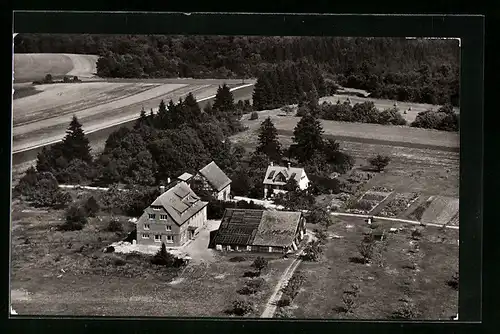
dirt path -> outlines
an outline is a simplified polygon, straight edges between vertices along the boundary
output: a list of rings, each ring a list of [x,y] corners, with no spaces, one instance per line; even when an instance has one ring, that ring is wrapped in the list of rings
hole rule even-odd
[[[282,290],[286,285],[293,275],[295,271],[301,262],[302,261],[300,258],[296,258],[285,271],[274,289],[273,293],[269,299],[263,312],[260,318],[273,318],[275,312],[277,307],[277,302],[281,299],[282,295]]]

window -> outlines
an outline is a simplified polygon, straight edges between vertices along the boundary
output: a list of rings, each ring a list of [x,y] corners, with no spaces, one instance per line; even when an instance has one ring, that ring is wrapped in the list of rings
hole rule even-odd
[[[156,211],[160,211],[160,208],[156,207],[153,207],[153,210]]]
[[[144,224],[144,230],[149,230],[150,229],[150,225],[148,224]]]
[[[173,237],[172,235],[167,235],[166,238],[166,242],[168,243],[172,243],[174,242]]]
[[[163,214],[160,215],[160,220],[167,220],[167,215]]]
[[[170,225],[166,225],[166,231],[172,231],[172,226]]]
[[[155,243],[156,242],[160,242],[161,240],[161,235],[155,235],[154,238]]]
[[[156,214],[149,214],[149,218],[150,220],[154,220],[156,216]]]
[[[149,235],[147,234],[142,234],[142,238],[145,239],[149,239]]]

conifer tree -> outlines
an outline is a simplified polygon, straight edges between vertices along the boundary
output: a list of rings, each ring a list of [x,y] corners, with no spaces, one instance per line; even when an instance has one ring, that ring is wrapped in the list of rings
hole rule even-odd
[[[324,146],[323,137],[322,139],[323,129],[321,123],[317,118],[310,114],[306,114],[298,123],[294,130],[294,135],[293,139],[294,143],[292,147],[293,154],[301,163],[306,162],[313,157],[315,153],[322,152]]]
[[[270,116],[261,123],[259,131],[259,145],[256,150],[257,152],[266,154],[272,161],[279,162],[282,156],[281,145],[278,139],[278,134],[276,129],[271,119],[270,120]]]
[[[139,119],[136,122],[134,126],[134,129],[138,129],[139,128],[143,125],[147,124],[148,121],[146,112],[145,112],[144,108],[142,108]]]
[[[234,99],[233,95],[229,88],[226,84],[224,84],[218,88],[214,103],[212,107],[215,111],[224,113],[228,112],[232,112],[235,110]]]
[[[74,159],[79,159],[87,163],[92,161],[91,151],[88,138],[85,135],[81,125],[78,120],[76,116],[73,116],[71,123],[66,132],[66,135],[62,142],[63,156],[67,162],[69,162]]]
[[[186,96],[184,103],[185,108],[183,116],[187,123],[192,124],[196,124],[196,122],[200,121],[201,115],[201,110],[196,99],[191,92]]]

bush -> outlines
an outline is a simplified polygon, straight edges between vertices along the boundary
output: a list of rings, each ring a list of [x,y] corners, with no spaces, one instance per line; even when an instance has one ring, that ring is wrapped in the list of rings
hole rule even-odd
[[[126,264],[127,262],[124,260],[120,258],[116,258],[113,260],[113,264],[116,266],[122,266]]]
[[[246,285],[250,288],[258,290],[259,289],[264,285],[265,281],[263,278],[255,278],[247,281]]]
[[[414,319],[419,317],[420,313],[413,302],[410,300],[405,300],[392,314],[392,318],[395,319]]]
[[[66,218],[65,223],[60,226],[60,229],[64,231],[70,231],[81,230],[87,223],[87,216],[85,211],[82,207],[78,206],[71,206],[66,213]]]
[[[264,257],[257,257],[254,261],[251,266],[256,269],[260,272],[268,266],[268,260],[263,258]]]
[[[237,292],[242,295],[248,295],[255,294],[257,291],[257,289],[248,286],[244,286],[244,287],[238,290]]]
[[[246,258],[241,256],[237,256],[230,258],[229,261],[232,262],[241,262],[246,261]]]
[[[240,316],[242,316],[254,311],[254,307],[255,308],[253,303],[247,300],[244,300],[241,299],[233,301],[232,306],[232,310],[231,308],[230,313]]]
[[[323,251],[321,244],[319,240],[310,243],[306,246],[301,257],[303,260],[308,261],[313,261],[315,262],[319,260],[319,258]]]
[[[411,234],[411,238],[414,240],[418,240],[422,237],[422,233],[420,229],[416,228],[412,230]]]
[[[259,117],[258,112],[254,111],[255,112],[252,112],[250,116],[250,120],[257,120]]]
[[[367,211],[371,210],[373,205],[372,204],[370,201],[364,200],[360,200],[352,203],[351,208],[360,210]]]
[[[162,245],[160,249],[150,260],[153,265],[157,265],[169,267],[175,266],[174,265],[176,258],[171,254],[167,252],[166,247],[164,243],[162,243]]]
[[[278,301],[276,305],[279,307],[285,307],[290,305],[291,303],[291,301],[289,297],[287,296],[281,296],[283,297],[279,300]]]
[[[373,244],[372,242],[366,242],[362,241],[358,247],[358,249],[365,263],[369,263],[372,258],[374,245]]]
[[[122,232],[123,230],[123,226],[121,222],[117,219],[114,218],[110,220],[106,228],[106,231],[111,232]]]
[[[296,272],[289,281],[286,286],[282,289],[284,295],[289,297],[292,301],[297,295],[301,287],[305,281],[305,276],[300,272]]]
[[[374,157],[369,159],[368,161],[372,167],[373,167],[379,172],[383,170],[388,165],[391,160],[391,158],[387,156],[385,156],[378,154],[378,155]]]
[[[98,213],[100,209],[100,207],[96,199],[92,196],[90,196],[87,200],[84,207],[89,217],[95,217]]]

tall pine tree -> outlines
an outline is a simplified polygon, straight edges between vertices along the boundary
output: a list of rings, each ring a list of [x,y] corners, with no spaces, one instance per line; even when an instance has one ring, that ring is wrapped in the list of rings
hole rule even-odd
[[[81,125],[78,120],[76,116],[73,116],[72,120],[69,127],[66,132],[66,135],[62,142],[63,154],[64,158],[69,162],[74,159],[79,159],[83,161],[88,163],[92,161],[91,151],[88,138],[85,135]]]
[[[296,157],[298,161],[302,163],[306,162],[314,156],[318,152],[322,152],[324,147],[323,137],[322,139],[323,129],[321,123],[317,118],[310,114],[306,114],[298,123],[294,130],[294,135],[293,139],[294,143],[291,148],[292,155]]]
[[[256,150],[257,152],[266,154],[271,160],[276,162],[280,162],[282,157],[281,145],[278,139],[278,134],[276,129],[270,117],[269,117],[261,123],[259,131],[259,145]]]
[[[146,113],[144,109],[144,108],[141,109],[139,120],[138,118],[134,126],[134,129],[138,129],[142,126],[147,124],[148,122],[147,114]]]
[[[201,110],[196,99],[191,92],[186,96],[184,103],[184,118],[188,124],[195,124],[200,121],[201,117]]]
[[[226,84],[224,84],[218,88],[212,109],[219,113],[229,113],[235,111],[234,99],[233,95],[229,88]]]

